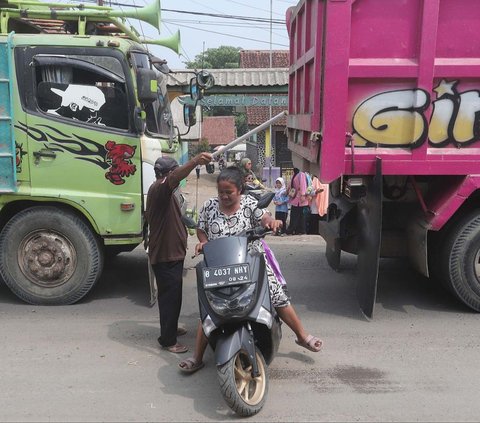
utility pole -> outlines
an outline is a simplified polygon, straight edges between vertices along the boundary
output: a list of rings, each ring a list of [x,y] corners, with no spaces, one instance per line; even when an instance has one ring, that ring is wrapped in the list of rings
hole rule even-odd
[[[266,144],[265,153],[266,163],[269,169],[268,174],[268,184],[271,188],[273,186],[272,181],[272,145],[273,137],[272,126],[271,124],[266,132],[265,143]],[[270,0],[270,41],[269,45],[270,49],[269,56],[269,62],[270,72],[273,67],[273,53],[272,48],[273,26],[273,5],[272,7],[273,0]],[[272,118],[272,94],[270,94],[269,117],[270,121]]]

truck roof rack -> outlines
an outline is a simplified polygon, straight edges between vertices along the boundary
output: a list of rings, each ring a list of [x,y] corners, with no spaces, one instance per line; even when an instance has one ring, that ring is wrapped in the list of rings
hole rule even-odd
[[[179,53],[180,45],[180,37],[179,32],[168,38],[157,40],[149,40],[141,37],[137,30],[126,23],[127,18],[137,19],[148,23],[155,27],[160,32],[161,15],[160,0],[155,0],[151,3],[141,8],[133,8],[126,11],[116,10],[109,7],[86,4],[82,4],[42,2],[37,0],[0,0],[0,34],[7,34],[13,31],[17,33],[35,33],[93,35],[115,35],[128,38],[143,44],[155,44],[165,46]]]

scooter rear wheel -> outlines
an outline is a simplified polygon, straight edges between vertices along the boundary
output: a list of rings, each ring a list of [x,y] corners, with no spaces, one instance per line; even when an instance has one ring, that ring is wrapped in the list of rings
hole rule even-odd
[[[258,377],[252,377],[252,362],[246,351],[241,350],[225,364],[217,367],[217,374],[219,379],[222,395],[230,408],[239,415],[246,417],[251,416],[259,412],[262,408],[265,402],[268,391],[268,379],[267,366],[260,350],[256,347],[256,356],[259,373]]]

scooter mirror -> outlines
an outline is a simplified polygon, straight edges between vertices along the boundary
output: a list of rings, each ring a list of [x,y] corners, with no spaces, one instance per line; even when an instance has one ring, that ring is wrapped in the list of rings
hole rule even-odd
[[[275,195],[275,193],[273,192],[268,192],[260,197],[257,204],[257,208],[263,208],[261,209],[268,207],[268,206],[273,199]]]

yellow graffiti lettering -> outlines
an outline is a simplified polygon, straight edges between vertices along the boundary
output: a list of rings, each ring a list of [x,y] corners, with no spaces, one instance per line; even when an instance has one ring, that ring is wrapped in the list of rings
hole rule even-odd
[[[442,143],[448,140],[449,136],[448,131],[449,123],[452,118],[454,110],[454,102],[448,99],[443,100],[438,100],[433,103],[433,111],[430,123],[429,130],[429,139],[432,144],[437,144]]]
[[[474,130],[476,113],[480,112],[480,99],[478,91],[471,91],[460,94],[460,105],[453,129],[453,136],[456,141],[461,143],[474,140],[475,136]]]
[[[428,103],[428,97],[423,90],[404,90],[382,93],[370,98],[360,105],[355,112],[353,118],[353,126],[354,132],[369,143],[393,146],[405,146],[417,143],[424,136],[426,129],[426,125],[423,112]]]

